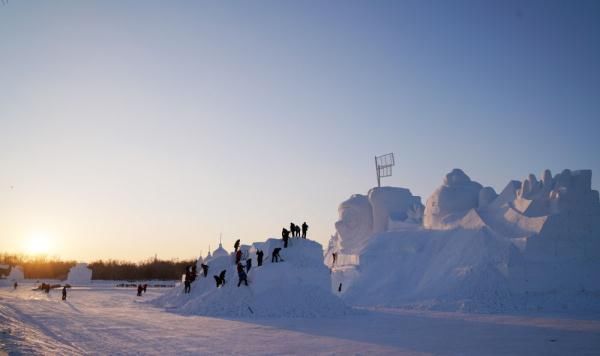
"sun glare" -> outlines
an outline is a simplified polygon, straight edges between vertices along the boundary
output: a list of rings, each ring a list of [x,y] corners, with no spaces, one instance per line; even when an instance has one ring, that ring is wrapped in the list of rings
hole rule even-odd
[[[47,254],[50,252],[52,245],[52,239],[48,234],[44,233],[34,233],[29,236],[25,242],[25,251],[27,254],[36,255]]]

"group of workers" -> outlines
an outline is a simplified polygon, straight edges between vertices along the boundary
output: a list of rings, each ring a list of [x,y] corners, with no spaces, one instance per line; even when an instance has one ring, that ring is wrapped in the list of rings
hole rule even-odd
[[[248,286],[248,277],[247,275],[252,267],[252,258],[249,257],[245,259],[245,263],[242,262],[245,256],[240,247],[240,238],[234,242],[234,250],[233,254],[238,275],[238,288],[242,283]],[[290,231],[284,228],[282,232],[283,248],[287,248],[289,239],[291,233],[291,237],[301,237],[305,239],[308,227],[305,221],[301,226],[290,223]],[[196,265],[187,266],[184,281],[184,293],[191,293],[191,285],[195,280],[197,276]],[[226,284],[226,270],[220,271],[219,275],[214,275],[216,286],[218,288]],[[275,247],[271,254],[271,263],[275,263],[283,261],[280,254],[281,247]],[[259,267],[263,265],[264,251],[257,249],[256,254],[257,266]],[[207,277],[209,266],[201,262],[202,276]]]
[[[290,237],[300,237],[300,236],[305,239],[306,239],[307,229],[308,231],[308,226],[305,221],[301,226],[297,225],[292,222],[290,224],[290,229],[288,230],[284,227],[282,230],[282,237],[284,244],[284,248],[287,248],[288,242]]]

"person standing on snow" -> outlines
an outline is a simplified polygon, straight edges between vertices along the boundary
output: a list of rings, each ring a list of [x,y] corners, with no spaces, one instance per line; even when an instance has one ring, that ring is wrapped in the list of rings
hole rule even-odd
[[[257,254],[257,264],[258,266],[262,266],[264,252],[262,250],[258,250],[256,254]]]
[[[236,264],[240,263],[242,256],[242,252],[241,250],[237,250],[237,252],[235,254],[235,262]]]
[[[246,261],[246,271],[248,274],[252,266],[252,259],[250,258],[249,257]]]
[[[62,290],[62,300],[65,301],[67,297],[67,288],[65,285]]]
[[[292,235],[293,238],[295,236],[296,226],[292,221],[290,224],[290,232]]]
[[[308,231],[308,226],[305,221],[304,223],[303,221],[302,228],[302,238],[306,239],[307,229]]]
[[[286,229],[284,227],[282,230],[282,237],[284,244],[284,248],[287,248],[289,237],[290,232]]]
[[[246,286],[248,286],[247,277],[247,275],[245,271],[244,270],[244,266],[240,263],[238,263],[237,268],[238,275],[239,279],[238,283],[238,287],[240,287],[241,283],[244,282]]]

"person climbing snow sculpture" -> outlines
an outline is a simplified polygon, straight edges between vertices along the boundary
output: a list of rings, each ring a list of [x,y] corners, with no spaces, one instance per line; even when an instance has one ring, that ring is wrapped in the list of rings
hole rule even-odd
[[[308,226],[306,222],[303,222],[302,227],[302,238],[306,239],[307,229],[308,231]]]
[[[262,250],[258,250],[256,254],[257,254],[257,264],[258,266],[262,266],[263,259],[264,253]]]
[[[191,282],[190,280],[186,278],[184,282],[184,294],[187,294],[191,292]]]
[[[202,262],[201,266],[203,273],[204,277],[207,277],[208,269],[208,265],[207,265],[203,263]]]
[[[289,236],[290,232],[287,229],[283,228],[282,231],[282,237],[284,244],[284,248],[287,248],[288,244]]]
[[[219,276],[215,275],[212,277],[214,277],[216,284],[216,288],[219,288],[221,286],[222,282]]]
[[[295,235],[296,237],[300,237],[300,235],[301,229],[299,225],[296,225],[295,228]]]
[[[242,252],[241,250],[237,250],[237,252],[235,254],[235,262],[236,264],[240,263],[242,256]]]
[[[237,252],[240,245],[240,239],[236,240],[236,241],[234,245],[234,252]]]
[[[224,285],[226,282],[225,278],[226,274],[226,270],[222,270],[219,276],[219,277],[221,280],[222,285]]]
[[[247,275],[245,271],[244,270],[244,266],[240,263],[238,263],[237,268],[238,275],[239,279],[237,287],[238,286],[239,288],[241,284],[243,281],[245,285],[248,286],[247,277]]]
[[[281,259],[281,255],[280,257],[279,253],[281,250],[281,248],[277,247],[279,248],[275,248],[272,253],[272,263],[277,263]]]
[[[190,282],[194,282],[197,276],[197,265],[195,264],[193,264],[191,268],[191,278]]]
[[[332,261],[332,265],[333,267],[336,263],[337,259],[337,254],[335,251],[333,254],[332,252],[333,263]]]

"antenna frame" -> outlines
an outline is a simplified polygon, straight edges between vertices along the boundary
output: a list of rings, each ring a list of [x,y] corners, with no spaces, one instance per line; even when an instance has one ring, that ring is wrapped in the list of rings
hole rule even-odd
[[[375,163],[377,179],[377,183],[378,187],[381,187],[381,178],[388,177],[392,176],[392,168],[395,164],[394,154],[392,152],[379,156],[375,156]]]

